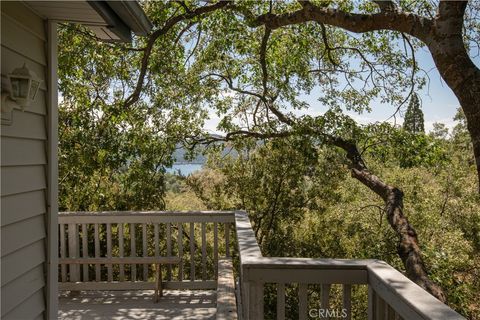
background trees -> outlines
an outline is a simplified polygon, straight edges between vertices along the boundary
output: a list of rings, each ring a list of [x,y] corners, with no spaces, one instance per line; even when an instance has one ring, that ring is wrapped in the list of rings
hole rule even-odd
[[[405,114],[404,119],[403,128],[407,131],[414,134],[419,133],[425,133],[424,122],[424,118],[423,113],[421,109],[419,100],[418,96],[415,92],[411,98]]]
[[[348,164],[343,155],[328,147],[312,148],[312,142],[291,138],[270,140],[245,149],[239,146],[240,157],[223,157],[213,153],[204,169],[186,178],[186,190],[182,194],[192,199],[199,198],[208,209],[226,209],[245,208],[249,213],[264,255],[274,256],[363,258],[376,257],[386,261],[400,270],[404,268],[396,247],[397,236],[385,220],[386,211],[383,201],[358,181],[350,178],[346,168]],[[480,219],[479,200],[476,194],[476,173],[471,150],[467,152],[468,145],[457,143],[467,131],[460,123],[452,135],[444,139],[423,137],[422,141],[435,146],[427,150],[407,166],[399,154],[408,156],[409,152],[398,152],[398,145],[415,145],[420,134],[405,134],[404,130],[389,128],[400,132],[402,139],[393,139],[378,146],[366,149],[363,154],[371,170],[405,192],[404,206],[410,221],[417,231],[424,260],[430,277],[444,289],[448,304],[470,319],[478,319],[479,309],[478,301],[480,268],[479,233]],[[368,128],[369,134],[360,140],[359,144],[381,141],[385,128]],[[359,309],[358,318],[363,318]],[[192,190],[197,196],[192,198]]]
[[[59,109],[59,191],[60,210],[159,210],[164,208],[165,185],[164,178],[165,168],[173,162],[172,155],[182,137],[199,132],[202,115],[186,95],[176,99],[180,89],[169,95],[152,97],[128,109],[122,109],[123,102],[130,89],[136,69],[134,64],[140,57],[139,51],[129,48],[98,42],[83,29],[76,26],[63,25],[59,34],[59,87],[63,100]],[[172,51],[167,46],[166,54],[181,56],[181,52]],[[171,59],[172,65],[163,67],[172,69],[176,61]],[[159,90],[152,84],[152,92]],[[138,45],[142,45],[140,39]]]

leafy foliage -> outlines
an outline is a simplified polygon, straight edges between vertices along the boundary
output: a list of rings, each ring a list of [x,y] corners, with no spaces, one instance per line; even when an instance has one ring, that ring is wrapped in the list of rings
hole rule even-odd
[[[257,143],[254,147],[239,152],[240,156],[223,158],[211,155],[207,168],[188,177],[186,182],[209,209],[244,209],[248,210],[264,255],[275,256],[358,258],[375,258],[384,260],[402,271],[403,266],[396,252],[396,236],[386,221],[383,202],[358,182],[349,178],[343,158],[335,149],[316,146],[312,141],[290,138]],[[405,192],[405,211],[418,233],[424,256],[432,277],[445,289],[451,306],[471,319],[478,319],[479,306],[473,301],[478,301],[480,262],[480,199],[475,193],[475,165],[469,159],[457,156],[466,152],[462,145],[455,142],[466,132],[460,123],[453,136],[447,140],[408,133],[403,130],[386,125],[368,127],[364,142],[371,143],[374,138],[383,143],[381,150],[366,149],[370,169]],[[396,159],[401,153],[395,139],[382,141],[386,129],[401,136],[405,145],[416,144],[418,137],[435,145],[411,163]],[[362,308],[356,310],[358,318],[362,318]],[[275,310],[275,303],[272,299],[271,310]],[[364,292],[356,292],[360,300]],[[292,309],[297,304],[291,300]]]
[[[422,133],[413,133],[406,130],[392,126],[388,123],[368,125],[364,132],[364,141],[363,146],[364,154],[377,160],[382,162],[395,164],[403,168],[419,167],[436,168],[445,164],[448,160],[448,152],[439,140]]]
[[[415,92],[412,96],[406,111],[404,121],[403,128],[407,131],[414,134],[419,133],[425,133],[424,124],[424,116],[420,106],[418,95]]]
[[[165,185],[164,180],[165,166],[173,164],[172,154],[181,138],[198,130],[201,114],[195,114],[195,109],[177,105],[178,101],[167,96],[162,99],[147,99],[133,108],[123,109],[121,106],[133,78],[135,70],[130,63],[139,58],[138,52],[121,47],[115,47],[95,40],[79,27],[65,25],[60,29],[59,68],[59,86],[63,99],[59,112],[59,156],[61,160],[59,170],[60,191],[59,200],[61,210],[134,210],[161,209],[165,207],[164,199]]]

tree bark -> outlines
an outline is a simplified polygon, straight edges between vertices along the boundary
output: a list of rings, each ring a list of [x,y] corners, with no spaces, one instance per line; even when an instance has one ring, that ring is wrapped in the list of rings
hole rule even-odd
[[[461,1],[442,1],[439,6],[438,14],[434,20],[431,36],[426,43],[440,74],[447,84],[452,90],[458,99],[463,110],[467,121],[467,126],[472,142],[476,165],[478,180],[479,194],[480,192],[480,71],[470,58],[464,44],[462,32],[464,12],[466,8],[467,2]]]
[[[266,13],[257,17],[247,16],[252,27],[263,25],[273,30],[284,26],[312,21],[337,27],[356,33],[361,33],[382,30],[390,30],[405,33],[417,38],[426,44],[442,77],[458,99],[467,119],[467,126],[472,142],[476,164],[478,181],[478,190],[480,194],[480,70],[471,60],[463,42],[462,33],[464,14],[468,1],[464,0],[451,1],[447,0],[440,0],[436,17],[431,19],[409,12],[405,12],[400,9],[391,1],[375,1],[379,6],[381,12],[370,14],[351,13],[332,8],[316,6],[308,1],[300,1],[302,8],[293,12],[281,14]]]
[[[321,131],[309,127],[303,129],[301,134],[320,136],[326,143],[344,149],[351,164],[351,175],[383,199],[385,203],[388,222],[398,237],[397,252],[406,270],[407,277],[431,294],[439,300],[445,303],[446,297],[442,289],[429,278],[428,273],[421,255],[421,251],[417,234],[415,230],[411,225],[403,212],[403,192],[399,189],[393,186],[387,184],[378,177],[369,171],[355,143],[336,137],[325,134]],[[249,131],[235,131],[228,134],[223,138],[211,138],[210,141],[229,141],[233,140],[237,137],[242,137],[247,136],[259,139],[284,138],[299,133],[292,131],[286,131],[275,133],[264,133]],[[277,113],[281,113],[280,121],[285,123],[292,124],[292,120],[288,118],[277,110]]]
[[[351,163],[351,175],[378,195],[384,200],[386,207],[386,213],[389,224],[398,236],[397,252],[405,268],[407,277],[430,293],[439,300],[445,303],[446,297],[442,289],[429,278],[424,262],[422,258],[417,234],[415,230],[411,225],[403,212],[403,192],[399,189],[393,186],[387,184],[378,177],[369,171],[364,162],[359,151],[354,143],[339,139],[334,138],[330,142],[346,151],[347,157]]]

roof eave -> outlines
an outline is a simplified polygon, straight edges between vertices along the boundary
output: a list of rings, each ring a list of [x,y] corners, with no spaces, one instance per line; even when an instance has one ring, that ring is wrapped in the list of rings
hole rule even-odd
[[[153,27],[152,23],[148,18],[143,10],[137,1],[106,1],[109,6],[136,35],[147,36],[151,31]]]
[[[107,24],[107,28],[115,34],[120,39],[116,40],[111,41],[131,42],[132,39],[131,34],[131,30],[129,26],[119,17],[105,1],[87,1],[90,5],[104,20]]]

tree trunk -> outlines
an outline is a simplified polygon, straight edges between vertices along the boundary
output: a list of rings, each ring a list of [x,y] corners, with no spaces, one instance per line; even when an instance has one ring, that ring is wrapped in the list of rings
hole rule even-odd
[[[465,84],[461,87],[453,90],[459,101],[464,112],[467,122],[467,126],[472,142],[476,166],[478,182],[478,191],[480,194],[480,72],[477,68],[475,71],[476,75],[471,77],[470,79],[464,79]],[[467,71],[473,71],[472,69]]]
[[[470,58],[464,44],[463,37],[463,25],[464,13],[467,5],[467,1],[442,1],[439,6],[439,11],[432,28],[431,35],[426,43],[440,74],[447,84],[452,90],[458,99],[463,110],[467,121],[467,127],[471,137],[475,159],[477,172],[479,192],[480,194],[480,71]]]
[[[418,237],[415,230],[410,224],[403,212],[403,192],[397,188],[389,185],[384,182],[378,177],[370,172],[367,168],[355,144],[339,139],[335,139],[331,142],[347,152],[347,157],[351,162],[351,172],[352,176],[377,194],[385,201],[387,218],[390,225],[398,237],[397,252],[403,263],[407,275],[410,279],[430,293],[439,300],[445,303],[446,297],[442,289],[429,278],[425,265],[421,256],[421,251],[419,245]]]
[[[476,165],[479,191],[480,194],[480,71],[473,63],[469,57],[464,47],[461,37],[456,39],[452,39],[429,46],[434,61],[442,77],[457,97],[464,112],[467,122],[467,126],[472,142]],[[459,45],[461,50],[457,49]]]

